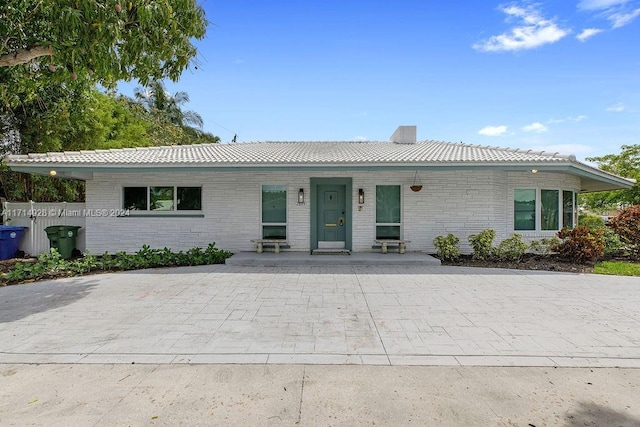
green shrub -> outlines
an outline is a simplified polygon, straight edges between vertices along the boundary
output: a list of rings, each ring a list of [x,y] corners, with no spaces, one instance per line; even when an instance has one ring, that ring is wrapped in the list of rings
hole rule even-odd
[[[197,247],[196,248],[192,248],[186,251],[184,260],[185,259],[188,264],[185,265],[200,265],[205,264],[206,260],[204,252],[201,248]]]
[[[14,265],[12,269],[5,274],[4,275],[4,280],[8,282],[20,282],[26,280],[31,277],[31,273],[32,269],[30,263],[26,262],[19,262]]]
[[[52,248],[49,253],[44,253],[40,255],[37,261],[33,262],[19,262],[14,264],[13,268],[4,275],[4,280],[8,282],[17,282],[42,277],[49,275],[55,275],[58,273],[63,273],[69,270],[71,266],[71,262],[64,260],[56,249]]]
[[[118,252],[112,255],[107,253],[98,258],[86,252],[83,257],[69,261],[62,259],[60,255],[55,249],[51,249],[50,253],[42,253],[36,262],[20,262],[15,264],[12,269],[2,276],[2,281],[10,283],[16,283],[28,280],[63,275],[81,275],[97,270],[111,271],[116,270],[128,270],[144,268],[178,266],[182,265],[187,266],[222,263],[233,253],[215,248],[215,244],[211,243],[206,249],[196,248],[190,249],[186,252],[173,253],[169,248],[153,249],[146,244],[137,252],[129,255],[125,252]]]
[[[45,272],[50,272],[63,271],[68,269],[69,265],[69,261],[63,260],[59,252],[55,248],[51,248],[49,253],[44,253],[39,256],[38,261],[35,265],[35,269],[41,269]]]
[[[215,247],[215,243],[210,243],[205,250],[205,258],[206,264],[215,264],[222,263],[228,258],[234,254],[229,251],[220,250]]]
[[[130,255],[123,251],[119,251],[121,252],[117,252],[113,255],[114,261],[114,269],[121,270],[129,270],[139,268],[144,268],[144,265],[134,255]]]
[[[86,274],[98,268],[98,263],[96,257],[92,255],[87,251],[83,257],[75,259],[71,262],[69,268],[69,272],[73,275],[79,275]]]
[[[437,236],[434,240],[434,244],[437,250],[437,253],[440,258],[444,260],[453,260],[457,259],[460,255],[459,245],[460,239],[452,234],[450,233],[446,236]]]
[[[604,241],[605,245],[604,252],[605,255],[614,256],[624,255],[629,252],[629,247],[621,240],[620,236],[615,233],[611,228],[604,228]]]
[[[522,235],[515,233],[510,237],[503,240],[493,251],[493,255],[497,260],[506,261],[519,261],[525,253],[528,246],[525,242],[522,241]]]
[[[177,266],[189,266],[191,262],[189,255],[182,251],[179,251],[179,252],[175,254],[175,262]]]
[[[471,243],[473,250],[473,259],[480,260],[486,260],[492,257],[493,248],[492,244],[496,234],[494,230],[490,229],[486,229],[479,233],[474,235],[469,235],[469,242]]]
[[[627,244],[633,256],[640,259],[640,205],[634,205],[624,209],[616,216],[610,219],[608,225],[620,238],[623,242]]]
[[[107,271],[116,269],[116,264],[115,257],[111,255],[107,252],[105,252],[102,256],[97,259],[96,266],[97,269]]]
[[[595,262],[598,258],[602,256],[604,251],[604,230],[600,229],[590,229],[585,226],[579,226],[573,229],[563,229],[556,234],[563,242],[554,248],[560,255],[574,262],[579,263]]]
[[[591,214],[580,214],[578,220],[578,226],[584,226],[590,229],[605,229],[605,223],[604,219],[600,216]]]
[[[554,248],[561,244],[562,240],[556,236],[548,238],[543,238],[539,240],[530,241],[529,248],[533,253],[546,256],[554,252]]]

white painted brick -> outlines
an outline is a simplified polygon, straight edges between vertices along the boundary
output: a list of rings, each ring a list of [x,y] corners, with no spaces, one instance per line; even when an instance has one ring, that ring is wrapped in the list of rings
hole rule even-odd
[[[261,184],[287,184],[288,194],[287,210],[289,243],[292,250],[305,251],[310,250],[310,177],[349,177],[353,179],[350,198],[353,208],[353,250],[358,251],[371,251],[375,235],[375,185],[402,184],[403,237],[412,241],[407,249],[434,252],[433,238],[452,232],[460,238],[462,252],[470,252],[468,236],[488,228],[496,230],[496,243],[513,234],[513,189],[518,188],[552,188],[575,190],[580,188],[579,178],[562,173],[530,173],[487,171],[438,171],[420,172],[423,189],[416,193],[409,188],[413,181],[414,172],[369,172],[295,171],[297,172],[250,173],[216,172],[119,174],[95,173],[93,180],[87,182],[87,209],[120,209],[122,204],[122,187],[127,186],[169,185],[184,186],[202,185],[203,218],[140,218],[86,217],[86,246],[92,252],[137,251],[144,243],[154,247],[170,247],[176,251],[215,242],[217,247],[234,251],[254,250],[255,246],[249,240],[260,237],[260,208]],[[522,233],[526,240],[550,236],[554,232],[534,233]],[[297,205],[297,194],[300,187],[305,190],[305,205]],[[365,205],[358,205],[358,188],[365,190]],[[358,211],[358,206],[363,206],[363,211]]]

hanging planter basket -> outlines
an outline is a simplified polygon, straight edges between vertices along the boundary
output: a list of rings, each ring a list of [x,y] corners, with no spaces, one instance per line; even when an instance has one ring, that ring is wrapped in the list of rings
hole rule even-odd
[[[410,189],[414,192],[420,192],[423,187],[417,172],[416,170],[414,177],[413,183],[410,187]]]

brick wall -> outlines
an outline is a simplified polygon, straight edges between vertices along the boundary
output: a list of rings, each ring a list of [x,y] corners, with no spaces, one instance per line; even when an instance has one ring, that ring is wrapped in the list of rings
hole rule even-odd
[[[460,237],[462,250],[469,253],[468,236],[489,227],[497,231],[497,242],[509,236],[513,227],[513,189],[538,187],[576,190],[580,188],[579,178],[564,174],[485,171],[431,171],[419,173],[424,188],[419,192],[412,192],[409,187],[413,183],[414,171],[366,172],[308,172],[295,171],[291,172],[184,172],[114,174],[110,173],[95,173],[93,180],[87,182],[87,210],[122,208],[122,187],[127,186],[202,186],[203,217],[182,217],[175,215],[164,217],[139,217],[91,216],[86,218],[86,246],[92,252],[137,251],[144,243],[154,247],[168,247],[177,250],[206,245],[213,241],[220,248],[236,251],[255,250],[250,240],[260,237],[260,209],[261,185],[266,184],[287,185],[288,240],[292,250],[307,251],[310,245],[310,178],[349,177],[353,179],[351,201],[353,208],[353,250],[358,251],[370,251],[375,235],[375,185],[402,185],[403,238],[412,240],[407,249],[434,252],[433,237],[451,232]],[[297,205],[297,194],[300,187],[305,190],[305,205]],[[358,205],[358,188],[365,190],[365,204]],[[531,239],[554,234],[553,232],[527,234]]]

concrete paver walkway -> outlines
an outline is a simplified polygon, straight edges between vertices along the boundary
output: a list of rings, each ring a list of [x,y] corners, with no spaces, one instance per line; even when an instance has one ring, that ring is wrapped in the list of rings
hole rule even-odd
[[[396,266],[273,267],[251,268],[220,265],[189,268],[140,271],[99,275],[0,288],[0,363],[269,363],[411,365],[560,366],[604,366],[640,367],[640,282],[639,278],[436,266],[432,267]]]

